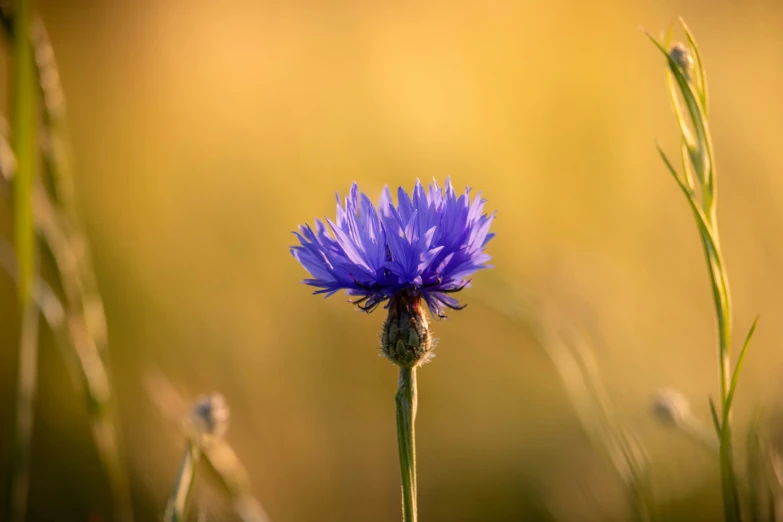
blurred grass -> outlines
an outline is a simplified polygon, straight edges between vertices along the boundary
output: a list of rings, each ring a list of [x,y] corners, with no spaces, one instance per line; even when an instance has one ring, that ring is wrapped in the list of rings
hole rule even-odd
[[[419,436],[419,508],[423,520],[542,520],[550,511],[561,520],[622,520],[622,510],[611,472],[585,439],[551,363],[523,326],[508,323],[471,296],[507,279],[575,316],[588,314],[606,341],[596,357],[623,422],[632,426],[649,449],[665,520],[719,512],[711,459],[656,426],[648,413],[648,396],[662,386],[672,386],[692,398],[714,389],[713,318],[691,216],[677,201],[677,189],[661,174],[653,140],[675,135],[658,60],[638,26],[656,31],[682,14],[697,34],[710,70],[712,134],[721,167],[721,225],[738,325],[750,324],[757,312],[773,321],[783,313],[775,288],[783,288],[783,236],[782,116],[783,58],[783,9],[778,2],[549,2],[383,4],[319,3],[61,2],[38,0],[57,55],[70,110],[79,209],[88,228],[107,314],[120,411],[131,463],[139,520],[153,520],[164,506],[182,449],[178,431],[160,420],[143,389],[143,373],[153,365],[195,393],[221,391],[233,408],[230,442],[247,467],[255,493],[274,520],[396,521],[399,506],[393,419],[394,368],[377,357],[382,313],[360,316],[337,295],[323,303],[297,282],[305,275],[287,252],[296,225],[334,212],[333,192],[344,192],[355,179],[367,193],[436,176],[479,188],[500,213],[491,252],[496,269],[479,274],[464,296],[469,308],[433,326],[440,341],[435,361],[421,370]],[[55,521],[57,513],[109,513],[108,495],[80,403],[51,344],[42,349],[40,408],[34,442],[32,499],[30,518]],[[772,327],[759,331],[736,404],[737,423],[746,424],[752,408],[779,392],[782,332]],[[0,337],[9,348],[16,342],[15,290],[12,281],[0,280]],[[12,418],[12,350],[0,354],[0,426]],[[10,213],[3,209],[0,232],[10,238]],[[0,456],[5,463],[10,445],[2,432]],[[708,418],[707,404],[693,404],[695,414]]]

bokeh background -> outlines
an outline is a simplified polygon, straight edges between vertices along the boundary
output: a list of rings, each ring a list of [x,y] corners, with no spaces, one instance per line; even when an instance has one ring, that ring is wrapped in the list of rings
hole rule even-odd
[[[334,213],[334,192],[345,193],[353,181],[374,198],[382,188],[451,176],[455,184],[481,190],[498,214],[489,250],[496,268],[480,273],[462,296],[470,306],[433,326],[440,341],[435,361],[421,369],[418,424],[419,510],[425,521],[624,520],[628,517],[619,481],[606,460],[589,442],[536,329],[558,327],[534,312],[524,319],[500,312],[523,301],[558,310],[557,321],[586,325],[594,355],[622,423],[635,432],[650,456],[657,501],[664,520],[713,520],[720,508],[717,466],[708,454],[651,418],[649,397],[662,386],[676,388],[691,400],[696,415],[708,421],[707,395],[717,393],[714,319],[704,261],[690,212],[654,150],[656,138],[675,155],[678,140],[664,85],[664,63],[639,27],[658,33],[682,14],[701,45],[707,68],[720,186],[719,220],[735,305],[736,344],[757,314],[761,320],[737,398],[736,421],[743,427],[758,404],[774,404],[781,391],[783,224],[783,4],[775,0],[733,1],[262,2],[38,0],[59,61],[74,143],[79,209],[90,238],[108,320],[112,363],[138,521],[158,520],[185,445],[177,426],[162,415],[144,383],[149,371],[160,371],[187,397],[220,390],[233,410],[228,439],[248,469],[254,492],[274,521],[393,521],[401,519],[394,418],[395,368],[378,356],[378,333],[385,313],[358,314],[339,295],[323,301],[298,282],[307,274],[288,253],[297,224]],[[44,336],[28,520],[111,520],[109,493],[90,436],[83,400],[72,387],[58,353]],[[5,470],[10,454],[19,314],[12,280],[0,277],[0,456]],[[214,520],[230,520],[231,515],[203,479],[196,500]],[[6,41],[0,53],[2,77],[9,73]],[[9,234],[9,211],[3,208],[3,230]]]

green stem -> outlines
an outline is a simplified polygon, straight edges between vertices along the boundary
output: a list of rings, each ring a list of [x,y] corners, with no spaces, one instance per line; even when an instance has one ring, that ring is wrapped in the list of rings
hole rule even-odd
[[[31,195],[36,166],[37,149],[36,136],[36,93],[34,81],[33,64],[29,42],[32,11],[32,0],[17,0],[13,5],[13,40],[11,52],[12,61],[11,142],[16,161],[13,195],[15,248],[19,264],[19,301],[22,314],[14,451],[8,495],[9,521],[24,521],[29,487],[31,441],[34,421],[38,358],[38,310],[30,295],[35,267],[35,232],[33,224]]]
[[[196,465],[200,456],[200,450],[197,444],[189,439],[185,454],[181,463],[174,487],[168,501],[163,518],[164,522],[181,522],[187,519],[190,497],[195,478]]]
[[[415,442],[415,431],[414,426],[417,407],[417,397],[416,368],[400,368],[398,388],[395,398],[397,417],[397,433],[402,485],[403,509],[403,522],[417,522],[417,507],[416,500],[417,494],[416,471]]]
[[[13,12],[13,79],[12,118],[11,124],[12,144],[16,159],[16,169],[14,181],[14,211],[15,245],[19,266],[19,298],[23,306],[29,301],[33,277],[35,234],[31,201],[33,180],[35,175],[37,151],[36,134],[36,93],[35,78],[31,48],[29,44],[33,9],[29,0],[16,0]]]
[[[714,248],[710,244],[709,239],[702,235],[703,244],[708,265],[714,296],[719,344],[719,368],[721,403],[721,420],[719,436],[719,451],[722,494],[724,506],[724,517],[727,522],[738,522],[740,518],[740,510],[733,456],[730,419],[729,386],[731,379],[730,345],[731,327],[731,308],[728,285],[717,241],[718,236],[714,208],[709,212],[705,213],[708,217],[715,241]]]
[[[684,145],[682,149],[685,181],[683,181],[662,153],[664,162],[684,192],[695,215],[707,261],[716,314],[719,346],[718,360],[720,383],[721,410],[719,415],[711,400],[712,414],[719,442],[720,469],[725,521],[737,522],[741,519],[740,502],[733,460],[730,419],[731,402],[740,364],[747,345],[743,349],[737,369],[732,373],[730,355],[731,321],[731,303],[728,281],[720,249],[717,226],[717,182],[713,149],[707,119],[707,89],[702,60],[693,36],[683,22],[691,53],[695,55],[696,61],[695,82],[677,62],[668,48],[670,44],[670,32],[664,45],[654,39],[654,43],[667,58],[669,69],[667,80],[676,118],[679,124]],[[701,203],[697,202],[686,158],[690,161],[701,188]],[[685,120],[677,91],[678,87],[690,119],[690,126]]]

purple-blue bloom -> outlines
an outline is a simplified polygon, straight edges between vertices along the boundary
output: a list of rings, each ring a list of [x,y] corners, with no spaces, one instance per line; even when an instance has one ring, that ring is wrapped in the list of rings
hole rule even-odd
[[[303,282],[319,289],[313,293],[331,295],[342,289],[359,298],[355,301],[364,311],[370,311],[395,296],[403,294],[424,299],[434,315],[444,317],[443,308],[460,309],[459,302],[450,295],[469,284],[471,275],[486,266],[490,257],[483,250],[494,234],[488,232],[495,215],[482,214],[485,201],[479,193],[471,202],[468,189],[458,197],[448,178],[442,190],[434,180],[427,191],[418,180],[410,197],[403,188],[398,189],[396,207],[387,186],[382,192],[377,211],[371,200],[353,184],[343,207],[338,196],[336,220],[316,221],[314,230],[306,223],[296,235],[301,244],[291,248],[291,253],[313,277]]]

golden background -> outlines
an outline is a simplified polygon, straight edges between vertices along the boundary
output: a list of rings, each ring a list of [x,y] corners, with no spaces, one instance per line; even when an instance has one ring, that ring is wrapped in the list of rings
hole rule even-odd
[[[620,485],[605,459],[589,445],[553,364],[527,324],[500,315],[510,300],[527,298],[559,308],[562,320],[586,323],[594,332],[593,352],[624,424],[635,431],[650,455],[656,494],[664,520],[711,520],[720,509],[717,463],[706,453],[650,416],[650,396],[661,386],[675,387],[691,400],[695,413],[708,422],[707,395],[717,393],[716,346],[709,284],[692,214],[654,149],[656,138],[674,155],[678,140],[664,82],[664,61],[639,27],[657,34],[682,15],[695,33],[705,59],[711,98],[711,124],[718,164],[720,225],[735,307],[735,346],[757,314],[762,316],[737,397],[736,422],[744,426],[757,404],[773,404],[781,390],[783,291],[783,6],[779,1],[330,2],[38,1],[58,58],[69,109],[81,215],[90,237],[109,325],[110,348],[138,520],[156,520],[164,505],[185,444],[176,427],[160,413],[144,385],[147,373],[159,369],[186,395],[222,391],[233,411],[228,436],[249,472],[254,492],[274,521],[393,521],[401,519],[394,419],[395,368],[378,356],[378,335],[385,313],[357,314],[340,294],[324,301],[299,282],[307,275],[288,252],[297,225],[334,214],[334,192],[345,194],[353,180],[375,200],[382,188],[451,177],[456,186],[480,190],[498,215],[489,249],[495,269],[480,272],[460,297],[469,307],[433,325],[438,357],[419,372],[418,456],[420,518],[425,521],[625,520]],[[58,354],[44,334],[28,520],[110,520],[110,496],[92,443],[82,400],[73,389]],[[10,454],[18,316],[13,281],[0,277],[2,355],[0,359],[0,455],[5,466]],[[195,501],[218,521],[232,518],[205,482]],[[9,71],[7,41],[3,41],[1,75]],[[4,208],[3,233],[10,238],[9,213]]]

